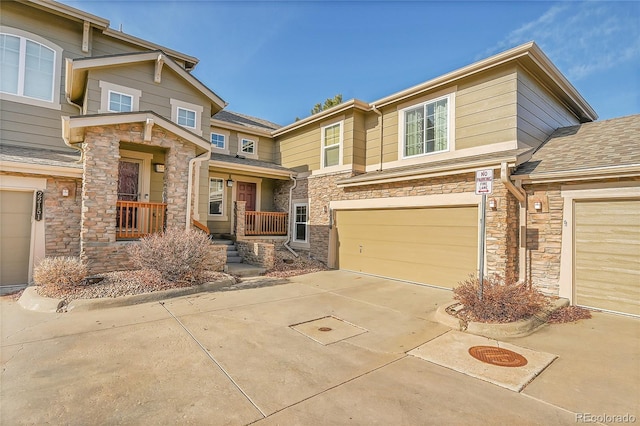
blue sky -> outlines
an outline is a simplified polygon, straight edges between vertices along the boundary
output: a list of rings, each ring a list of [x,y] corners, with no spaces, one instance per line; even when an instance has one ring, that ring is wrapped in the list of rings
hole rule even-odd
[[[603,119],[640,113],[640,2],[588,1],[394,1],[390,0],[244,1],[65,0],[66,4],[110,20],[112,29],[122,26],[124,32],[200,58],[194,74],[228,103],[227,109],[263,118],[284,125],[308,116],[313,105],[340,92],[346,100],[355,98],[370,102],[532,40],[536,42]]]

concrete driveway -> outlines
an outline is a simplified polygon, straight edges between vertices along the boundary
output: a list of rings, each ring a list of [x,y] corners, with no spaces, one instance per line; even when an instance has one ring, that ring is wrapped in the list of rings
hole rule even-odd
[[[26,311],[5,297],[1,303],[2,360],[0,424],[211,424],[356,425],[487,424],[572,424],[597,420],[610,424],[623,415],[640,417],[640,320],[595,312],[593,319],[570,324],[548,326],[528,337],[509,340],[511,344],[559,355],[556,360],[520,392],[515,392],[406,354],[411,350],[451,330],[432,320],[436,307],[451,300],[451,292],[340,271],[328,271],[289,279],[289,284],[229,292],[206,293],[147,304],[85,312],[49,314]],[[295,325],[326,317],[338,318],[345,326],[336,338],[334,343],[322,344]]]

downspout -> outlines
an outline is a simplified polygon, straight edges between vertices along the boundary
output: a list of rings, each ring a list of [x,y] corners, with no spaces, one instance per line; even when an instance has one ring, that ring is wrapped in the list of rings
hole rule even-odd
[[[82,148],[70,143],[70,141],[65,137],[63,137],[64,144],[73,149],[74,149],[78,150],[81,154],[81,156],[79,162],[83,162],[84,152]],[[72,101],[71,100],[68,93],[65,93],[65,98],[67,103],[79,109],[79,115],[83,115],[83,111],[81,106],[77,104]]]
[[[191,225],[191,221],[192,207],[191,209],[192,195],[194,167],[196,162],[202,162],[210,159],[210,151],[208,151],[194,158],[189,161],[188,181],[187,196],[187,205],[186,222],[185,229],[189,230]]]
[[[296,257],[296,259],[300,255],[294,251],[289,245],[291,241],[292,219],[293,214],[292,213],[292,194],[297,185],[297,181],[295,177],[291,173],[290,178],[293,182],[293,184],[290,189],[289,196],[289,205],[288,226],[287,239],[285,243],[284,242],[284,247]]]
[[[523,190],[519,181],[517,186],[515,186],[510,179],[510,172],[506,162],[501,162],[501,180],[510,193],[514,195],[519,202],[520,206],[519,211],[519,221],[520,225],[519,230],[519,238],[520,244],[518,256],[519,260],[519,282],[528,282],[527,271],[527,212],[526,191]]]
[[[371,108],[373,112],[377,114],[380,118],[380,160],[379,171],[382,171],[383,167],[383,116],[381,111],[379,111],[375,105],[371,105]]]

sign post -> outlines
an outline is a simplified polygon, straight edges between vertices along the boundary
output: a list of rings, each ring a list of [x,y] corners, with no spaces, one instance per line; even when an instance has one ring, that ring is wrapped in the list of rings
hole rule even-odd
[[[476,186],[475,195],[482,195],[481,206],[481,225],[480,234],[479,257],[479,282],[478,297],[482,302],[483,296],[484,266],[485,260],[486,232],[486,195],[492,193],[493,175],[493,169],[477,170],[476,173]]]

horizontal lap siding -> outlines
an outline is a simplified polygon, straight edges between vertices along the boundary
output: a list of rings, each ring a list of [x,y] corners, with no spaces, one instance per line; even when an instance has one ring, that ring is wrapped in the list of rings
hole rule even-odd
[[[525,71],[521,70],[518,74],[518,105],[517,109],[518,115],[518,139],[520,148],[536,147],[543,143],[555,129],[580,123],[562,104],[529,76]]]
[[[320,168],[320,140],[321,134],[319,126],[309,129],[304,129],[304,131],[296,131],[293,135],[289,135],[278,138],[280,156],[282,166],[295,169],[301,171],[316,170]]]
[[[516,128],[517,124],[516,109],[517,77],[515,72],[508,70],[494,77],[483,77],[479,80],[473,80],[459,87],[456,96],[455,124],[456,128],[456,150],[471,148],[503,142],[514,141],[516,137]]]

